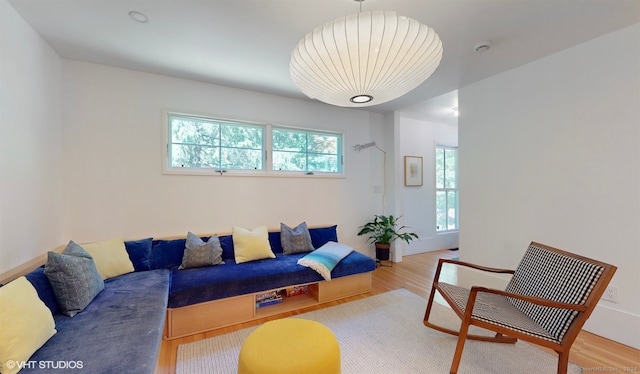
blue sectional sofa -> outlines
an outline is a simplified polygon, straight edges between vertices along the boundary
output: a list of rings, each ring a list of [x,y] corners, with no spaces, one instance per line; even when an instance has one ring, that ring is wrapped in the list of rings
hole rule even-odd
[[[54,368],[53,372],[128,373],[152,373],[155,369],[164,326],[170,279],[170,271],[165,269],[129,273],[105,281],[105,289],[89,304],[85,310],[72,317],[61,314],[50,286],[42,267],[25,276],[35,287],[40,297],[51,310],[54,315],[57,333],[29,359],[34,363],[20,372],[43,372],[41,365],[50,365]],[[56,369],[64,365],[74,365],[68,369]]]
[[[34,286],[39,296],[54,316],[57,333],[30,357],[33,362],[51,362],[68,361],[81,362],[83,371],[94,373],[152,373],[155,369],[162,337],[171,338],[258,317],[247,309],[246,314],[237,313],[238,300],[251,300],[251,311],[255,306],[253,293],[296,285],[330,283],[340,288],[340,278],[361,277],[356,283],[348,282],[345,296],[370,291],[370,274],[375,268],[375,260],[356,251],[351,252],[332,270],[332,282],[326,282],[315,270],[296,264],[306,253],[283,255],[279,232],[269,232],[269,242],[276,258],[240,263],[235,263],[232,235],[219,236],[225,264],[189,269],[179,269],[185,247],[185,239],[155,240],[151,238],[125,242],[126,249],[135,271],[106,280],[104,289],[83,311],[72,317],[62,315],[42,266],[25,276]],[[336,226],[309,229],[314,248],[318,248],[329,241],[337,241]],[[227,312],[235,316],[230,320],[210,324],[208,320],[224,314],[228,304],[235,310]],[[38,365],[24,368],[21,372],[42,372]],[[339,293],[330,295],[335,299],[343,296]],[[180,326],[171,332],[171,325]],[[54,372],[66,372],[57,368]],[[73,368],[68,372],[79,372]]]

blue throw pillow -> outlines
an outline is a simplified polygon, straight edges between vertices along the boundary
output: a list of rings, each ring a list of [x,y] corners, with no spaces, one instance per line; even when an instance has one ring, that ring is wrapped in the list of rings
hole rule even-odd
[[[336,228],[337,230],[337,225],[324,228],[313,228],[309,229],[309,231],[314,248],[319,248],[325,244],[330,241],[338,242],[337,233]]]
[[[233,239],[232,235],[225,235],[219,237],[220,244],[223,250],[222,257],[223,260],[227,260],[234,259],[235,257],[233,241]]]
[[[146,271],[150,270],[150,262],[152,243],[152,238],[143,239],[134,241],[128,241],[124,242],[127,251],[130,259],[134,267],[135,271]]]
[[[160,269],[170,269],[181,265],[185,247],[186,239],[176,239],[172,240],[153,240],[151,251],[150,266],[151,270]]]
[[[50,283],[63,314],[72,317],[83,310],[104,288],[104,283],[101,275],[98,272],[92,256],[79,245],[72,241],[70,241],[66,248],[60,253],[52,252],[48,252],[48,256],[44,271]]]
[[[272,231],[274,232],[268,232],[268,239],[273,253],[283,253],[283,248],[281,242],[281,232],[277,231]]]
[[[47,277],[44,273],[44,266],[42,266],[25,275],[26,279],[33,285],[37,292],[40,298],[51,311],[53,315],[60,313],[60,308],[56,299],[56,297],[49,281]]]

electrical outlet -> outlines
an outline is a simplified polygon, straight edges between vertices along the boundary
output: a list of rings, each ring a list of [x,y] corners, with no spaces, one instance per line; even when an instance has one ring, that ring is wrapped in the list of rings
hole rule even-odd
[[[605,291],[602,297],[602,300],[606,300],[609,301],[616,303],[618,302],[618,291],[617,287],[612,286],[608,286]]]

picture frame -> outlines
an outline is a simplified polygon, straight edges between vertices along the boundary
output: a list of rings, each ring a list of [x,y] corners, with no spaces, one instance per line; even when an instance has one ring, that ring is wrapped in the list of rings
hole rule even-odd
[[[420,156],[404,156],[404,186],[423,186],[423,158]]]

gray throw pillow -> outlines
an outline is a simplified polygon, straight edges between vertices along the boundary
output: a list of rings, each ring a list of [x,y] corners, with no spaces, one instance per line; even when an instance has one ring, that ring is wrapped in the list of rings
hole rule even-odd
[[[104,288],[104,281],[98,272],[92,256],[75,242],[70,241],[65,249],[60,253],[52,252],[48,252],[48,256],[44,271],[52,287],[54,294],[63,314],[72,317],[86,308],[91,302]]]
[[[313,251],[314,249],[306,222],[303,222],[293,229],[281,222],[281,244],[285,255],[308,252]]]
[[[222,249],[217,235],[214,235],[206,242],[196,235],[188,231],[182,262],[180,269],[184,269],[223,264],[222,257]]]

